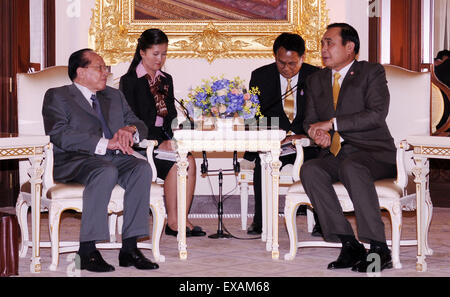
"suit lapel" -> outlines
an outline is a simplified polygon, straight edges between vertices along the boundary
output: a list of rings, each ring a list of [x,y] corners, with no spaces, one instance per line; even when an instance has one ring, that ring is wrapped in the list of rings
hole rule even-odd
[[[294,123],[299,116],[300,118],[302,111],[302,106],[301,102],[303,94],[303,88],[305,83],[305,79],[306,75],[303,67],[302,67],[297,75],[298,79],[297,78],[296,96],[295,101],[296,99],[296,116],[293,121],[292,123]]]
[[[99,92],[97,92],[96,97],[97,95],[97,99],[100,105],[103,116],[106,122],[110,128],[111,130],[110,114],[111,104],[111,100],[106,97],[103,93],[103,91]]]
[[[140,77],[142,78],[137,78],[137,98],[143,98],[144,100],[143,105],[145,105],[146,110],[140,111],[142,112],[150,112],[151,108],[156,110],[156,104],[155,99],[153,95],[150,90],[150,85],[147,78],[145,77]]]
[[[322,90],[324,90],[324,99],[323,97],[324,102],[327,106],[328,111],[329,110],[333,112],[331,113],[334,114],[333,100],[332,85],[331,81],[332,79],[332,72],[330,69],[326,68],[321,74],[321,80],[320,78]]]
[[[271,108],[274,112],[275,114],[280,115],[287,120],[289,120],[288,119],[284,111],[283,104],[283,103],[280,96],[283,94],[285,90],[282,91],[281,88],[280,75],[276,67],[276,63],[273,63],[273,67],[271,73],[272,73],[272,77],[268,77],[267,83],[270,84],[270,82],[274,82],[275,84],[273,89],[272,100],[276,100],[277,101],[276,105]],[[272,101],[268,104],[273,104],[273,101]]]
[[[88,102],[81,92],[75,85],[76,84],[73,84],[69,86],[69,91],[72,96],[74,101],[84,110],[88,113],[96,117],[97,119],[97,115],[96,113],[92,107]]]
[[[343,81],[340,89],[337,107],[338,110],[342,104],[342,103],[349,95],[347,94],[349,87],[352,83],[356,77],[358,77],[359,72],[358,61],[355,61],[348,71]]]

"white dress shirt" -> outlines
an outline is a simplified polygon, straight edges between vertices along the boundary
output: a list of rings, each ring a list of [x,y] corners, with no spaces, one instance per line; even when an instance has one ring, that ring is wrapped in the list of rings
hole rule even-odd
[[[341,76],[338,81],[341,88],[342,86],[342,84],[349,70],[355,61],[354,59],[353,61],[340,70],[341,71],[332,70],[332,79],[331,83],[333,87],[334,81],[334,74],[338,72]],[[337,131],[338,131],[338,127],[336,119],[337,118],[333,118],[334,130]],[[341,138],[341,143],[343,140],[341,136]]]
[[[297,88],[294,88],[297,84],[299,75],[297,74],[291,78],[291,89],[292,87],[295,90],[293,90],[292,94],[294,98],[294,112],[293,116],[294,118],[296,117],[297,107],[297,99],[296,101],[297,95]],[[285,95],[287,86],[288,85],[287,78],[283,77],[280,73],[280,78],[281,92],[280,96]],[[282,104],[283,102],[283,107],[284,109],[284,104],[285,102],[283,99]]]

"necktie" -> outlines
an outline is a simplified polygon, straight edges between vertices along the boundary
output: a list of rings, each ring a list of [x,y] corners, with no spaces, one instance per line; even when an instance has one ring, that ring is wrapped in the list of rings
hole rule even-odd
[[[335,111],[337,107],[337,106],[340,89],[340,87],[339,80],[341,76],[337,71],[334,75],[333,92],[333,103]],[[341,148],[340,136],[338,132],[336,130],[333,135],[330,147],[330,151],[335,157],[338,154]]]
[[[284,110],[290,121],[291,122],[293,121],[294,117],[294,100],[293,91],[291,85],[291,79],[287,79],[287,86],[285,94]]]
[[[95,110],[100,121],[101,121],[103,133],[107,139],[112,139],[113,136],[103,116],[100,105],[97,99],[95,94],[93,94],[90,99],[92,100],[92,106],[94,110]]]

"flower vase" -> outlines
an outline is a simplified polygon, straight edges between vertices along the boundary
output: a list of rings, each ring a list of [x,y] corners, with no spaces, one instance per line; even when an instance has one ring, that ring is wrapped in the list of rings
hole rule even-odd
[[[196,129],[204,131],[214,130],[215,126],[215,122],[214,118],[207,116],[201,116],[195,120],[196,124]]]
[[[234,118],[230,117],[232,118],[216,118],[216,120],[215,125],[217,130],[220,131],[233,130]]]

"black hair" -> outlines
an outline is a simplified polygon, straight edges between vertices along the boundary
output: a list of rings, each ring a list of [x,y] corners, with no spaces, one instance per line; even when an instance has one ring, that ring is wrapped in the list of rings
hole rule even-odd
[[[68,62],[68,75],[72,82],[76,79],[77,75],[77,69],[81,67],[82,68],[88,66],[91,62],[85,55],[86,52],[93,52],[93,50],[88,48],[86,48],[77,51],[71,54],[71,55]]]
[[[328,25],[327,29],[336,28],[341,28],[341,32],[342,44],[345,45],[349,42],[353,42],[355,44],[354,51],[356,55],[359,53],[360,47],[360,41],[359,36],[355,28],[354,28],[350,25],[346,23],[334,23],[329,25]]]
[[[439,59],[443,60],[441,59],[446,56],[450,58],[450,51],[445,49],[446,50],[442,50],[438,52],[436,58],[434,59]]]
[[[166,34],[162,30],[152,28],[154,29],[148,29],[144,31],[138,39],[138,41],[134,57],[129,67],[128,72],[134,71],[139,64],[142,59],[140,52],[141,50],[145,51],[146,49],[150,48],[154,45],[163,44],[168,44],[168,38]]]
[[[300,35],[291,33],[285,33],[287,32],[280,34],[275,40],[273,46],[273,52],[275,56],[277,52],[280,47],[284,48],[288,51],[293,51],[297,52],[300,57],[305,53],[305,41]]]

